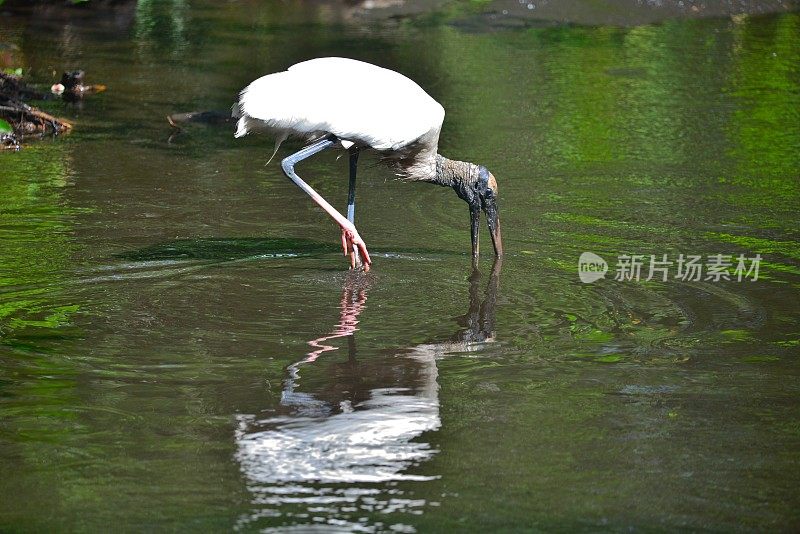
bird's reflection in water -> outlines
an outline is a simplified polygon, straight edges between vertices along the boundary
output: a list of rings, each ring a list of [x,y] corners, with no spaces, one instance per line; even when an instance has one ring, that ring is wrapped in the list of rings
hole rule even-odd
[[[368,288],[363,277],[354,276],[348,279],[342,294],[340,319],[329,335],[309,341],[313,351],[287,367],[278,413],[262,420],[252,415],[239,415],[236,434],[237,456],[259,511],[240,518],[239,527],[249,527],[260,520],[270,524],[323,526],[362,531],[379,530],[387,526],[365,523],[365,514],[394,512],[421,513],[425,501],[407,498],[390,483],[398,481],[424,481],[438,477],[412,469],[438,452],[430,444],[416,438],[440,427],[437,360],[448,353],[473,351],[494,339],[494,312],[499,285],[500,262],[495,262],[484,296],[481,290],[481,275],[475,270],[470,278],[469,311],[458,319],[460,329],[448,341],[418,345],[389,355],[359,360],[356,356],[355,334],[359,315],[366,306]],[[301,388],[303,375],[324,362],[333,370],[323,386],[312,392],[308,386]],[[345,364],[330,361],[334,354],[324,354],[337,349],[329,342],[347,337],[349,358]]]
[[[349,361],[355,360],[355,342],[353,336],[357,329],[358,317],[365,305],[367,288],[364,280],[358,273],[347,280],[343,289],[339,322],[331,333],[325,336],[311,340],[307,343],[316,350],[309,353],[301,360],[292,364],[287,367],[287,375],[281,397],[281,405],[287,407],[295,407],[297,415],[308,416],[324,416],[331,415],[332,411],[330,406],[327,402],[317,399],[313,394],[297,392],[300,366],[315,362],[320,355],[326,352],[336,350],[336,346],[330,345],[326,342],[339,338],[348,337]],[[339,406],[346,411],[350,411],[351,405],[348,401],[342,401]]]

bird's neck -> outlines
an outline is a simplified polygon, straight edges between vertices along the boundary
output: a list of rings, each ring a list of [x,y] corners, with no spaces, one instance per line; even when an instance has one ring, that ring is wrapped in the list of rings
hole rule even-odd
[[[435,176],[432,181],[440,185],[445,186],[452,187],[457,190],[465,188],[471,189],[479,178],[479,166],[472,163],[454,160],[451,160],[437,153],[436,158],[436,167]]]

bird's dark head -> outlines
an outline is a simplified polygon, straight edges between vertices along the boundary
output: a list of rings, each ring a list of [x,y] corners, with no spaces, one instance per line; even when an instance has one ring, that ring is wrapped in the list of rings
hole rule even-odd
[[[71,90],[77,86],[82,84],[85,75],[84,71],[80,70],[75,70],[77,71],[64,72],[62,76],[61,83],[66,90]]]
[[[477,172],[477,176],[470,176],[470,179],[457,182],[452,185],[458,196],[467,202],[470,210],[471,224],[472,254],[474,259],[477,259],[479,252],[479,233],[480,211],[485,212],[494,250],[496,256],[503,256],[503,249],[497,201],[498,197],[498,186],[495,177],[484,166],[472,166]]]

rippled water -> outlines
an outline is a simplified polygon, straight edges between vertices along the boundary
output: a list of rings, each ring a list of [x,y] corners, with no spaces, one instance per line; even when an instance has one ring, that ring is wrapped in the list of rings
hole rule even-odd
[[[797,14],[676,21],[626,28],[549,25],[511,29],[459,14],[367,21],[326,5],[140,2],[64,19],[61,11],[0,18],[1,61],[30,68],[30,79],[51,84],[51,71],[79,66],[108,90],[77,107],[45,102],[45,109],[75,121],[75,133],[0,156],[0,529],[39,530],[264,529],[352,531],[602,529],[792,530],[800,524],[799,332],[800,20]],[[440,147],[444,155],[486,164],[498,178],[507,258],[499,265],[484,257],[477,273],[470,268],[467,208],[451,192],[421,184],[399,184],[369,156],[362,157],[356,222],[375,260],[369,276],[350,275],[338,250],[339,231],[270,164],[271,140],[255,136],[234,141],[231,125],[192,125],[176,136],[164,119],[171,112],[228,108],[240,88],[257,76],[317,55],[347,55],[395,68],[418,80],[448,111]],[[715,255],[762,255],[758,281],[614,281],[615,263],[621,254]],[[300,169],[324,196],[342,208],[346,195],[347,159],[324,153]],[[587,250],[606,258],[611,270],[604,280],[585,285],[578,279],[577,258]]]

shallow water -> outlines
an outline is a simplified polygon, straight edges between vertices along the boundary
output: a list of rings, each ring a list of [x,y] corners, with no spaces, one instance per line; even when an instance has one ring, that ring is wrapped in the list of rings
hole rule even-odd
[[[76,107],[50,102],[43,107],[76,123],[75,133],[0,155],[0,529],[20,530],[264,529],[352,531],[673,529],[750,530],[798,528],[800,459],[799,390],[800,217],[800,17],[796,14],[679,21],[630,28],[558,26],[501,30],[442,17],[364,22],[322,5],[141,2],[103,15],[74,16],[64,25],[59,10],[40,19],[0,16],[3,52],[47,86],[53,70],[80,67],[109,90]],[[448,109],[439,149],[449,157],[485,163],[499,179],[506,258],[500,266],[484,255],[478,274],[470,270],[467,208],[453,193],[426,185],[399,183],[367,156],[362,157],[355,217],[375,262],[368,277],[348,275],[336,227],[281,175],[266,137],[232,138],[232,126],[191,126],[174,136],[164,117],[172,112],[228,108],[240,88],[263,73],[318,55],[346,55],[398,69],[416,80]],[[613,280],[618,255],[711,255],[762,256],[758,280],[698,281],[654,280]],[[346,159],[324,154],[297,167],[321,193],[342,208],[346,197]],[[607,278],[586,285],[578,279],[578,257],[590,250],[609,262]]]

